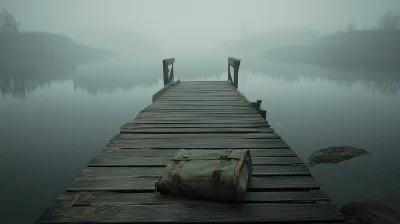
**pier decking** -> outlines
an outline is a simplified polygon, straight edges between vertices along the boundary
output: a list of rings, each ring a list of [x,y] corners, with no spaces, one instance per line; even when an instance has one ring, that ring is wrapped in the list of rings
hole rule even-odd
[[[122,126],[119,134],[115,136],[101,153],[90,161],[62,196],[58,198],[58,206],[48,208],[36,223],[134,223],[157,222],[169,223],[180,222],[251,223],[255,222],[270,223],[344,223],[344,219],[325,193],[319,190],[318,185],[307,167],[266,121],[266,112],[260,107],[261,101],[251,103],[237,91],[240,60],[228,58],[229,67],[234,67],[234,76],[228,71],[228,81],[174,81],[173,66],[169,72],[168,66],[174,63],[174,59],[163,60],[165,87],[153,96],[153,103],[138,114],[135,120]],[[249,149],[253,159],[254,167],[252,183],[244,203],[238,204],[225,204],[184,198],[168,197],[156,197],[154,193],[155,183],[158,175],[173,156],[182,148],[189,149]]]

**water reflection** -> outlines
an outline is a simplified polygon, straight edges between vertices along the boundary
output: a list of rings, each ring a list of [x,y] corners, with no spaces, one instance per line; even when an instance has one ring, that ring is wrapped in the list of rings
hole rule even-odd
[[[83,90],[92,95],[113,93],[119,89],[128,90],[136,86],[145,86],[157,85],[162,82],[162,69],[160,59],[141,61],[133,61],[120,58],[115,59],[103,62],[98,62],[65,68],[62,70],[49,70],[38,73],[8,74],[0,76],[0,91],[2,96],[6,96],[10,95],[18,98],[23,99],[36,90],[50,85],[53,82],[72,80],[74,90]],[[247,74],[259,74],[267,76],[284,83],[298,83],[302,80],[308,82],[314,82],[319,79],[327,80],[341,88],[351,89],[357,86],[362,86],[366,90],[379,93],[390,97],[397,96],[400,86],[400,77],[397,72],[393,71],[354,70],[325,67],[310,65],[292,64],[277,62],[271,62],[259,59],[250,58],[243,60],[240,70],[240,76],[241,80]],[[226,72],[226,61],[221,59],[212,61],[186,60],[177,60],[174,68],[176,77],[182,80],[189,79],[194,79],[200,77],[213,77],[217,74],[221,74]],[[225,76],[220,79],[224,80]]]
[[[313,82],[319,79],[327,80],[341,88],[345,88],[349,90],[357,86],[361,86],[366,90],[379,93],[390,97],[397,96],[400,88],[400,77],[398,71],[387,71],[356,69],[351,69],[306,65],[285,63],[271,62],[266,62],[260,63],[260,60],[255,60],[248,63],[243,63],[242,69],[248,72],[252,73],[252,72],[264,74],[284,83],[299,83],[301,79],[306,81]]]
[[[80,89],[87,91],[88,94],[93,95],[109,93],[115,93],[118,89],[125,90],[129,90],[134,87],[139,86],[150,86],[158,83],[161,78],[162,71],[161,66],[156,67],[154,61],[139,62],[137,61],[113,60],[101,63],[94,63],[80,66],[75,73],[71,76],[75,90]]]
[[[4,74],[0,75],[0,92],[2,96],[8,96],[10,95],[16,98],[24,99],[30,94],[37,90],[37,89],[50,86],[52,82],[59,82],[67,80],[69,75],[74,69],[73,67],[67,70],[49,71],[43,71],[39,73],[24,73]]]

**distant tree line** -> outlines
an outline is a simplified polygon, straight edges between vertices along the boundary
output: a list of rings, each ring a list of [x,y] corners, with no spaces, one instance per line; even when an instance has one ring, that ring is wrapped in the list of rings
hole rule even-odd
[[[0,76],[12,76],[18,74],[33,74],[31,73],[46,74],[43,70],[50,70],[49,74],[55,74],[61,70],[68,70],[82,63],[97,60],[101,60],[109,56],[111,52],[103,49],[99,49],[85,46],[75,42],[66,36],[44,32],[20,32],[20,23],[7,10],[3,9],[0,12]]]
[[[378,24],[379,28],[387,30],[393,30],[400,29],[400,14],[399,10],[395,10],[394,9],[390,10],[387,10],[383,16],[379,19]]]
[[[16,21],[15,17],[8,12],[7,10],[3,9],[0,12],[0,33],[18,33],[19,31],[19,29],[20,23]]]
[[[333,34],[324,36],[317,39],[310,45],[284,46],[267,51],[266,56],[271,59],[283,61],[306,63],[335,66],[338,67],[361,68],[397,71],[400,71],[400,11],[392,9],[386,11],[383,15],[378,18],[377,25],[372,28],[357,29],[353,21],[344,29],[339,30]]]

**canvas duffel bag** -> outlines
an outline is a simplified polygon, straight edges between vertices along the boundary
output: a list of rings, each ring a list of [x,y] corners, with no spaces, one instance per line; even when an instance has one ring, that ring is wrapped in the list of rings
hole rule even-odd
[[[242,201],[247,190],[250,184],[252,175],[252,159],[248,149],[207,150],[191,150],[181,149],[178,153],[167,165],[160,175],[156,185],[156,192],[161,194],[178,195],[182,195],[218,201]]]

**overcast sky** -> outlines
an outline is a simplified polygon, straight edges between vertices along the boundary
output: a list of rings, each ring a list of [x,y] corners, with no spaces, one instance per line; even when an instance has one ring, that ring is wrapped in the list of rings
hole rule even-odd
[[[0,8],[6,8],[20,20],[24,29],[62,33],[82,40],[86,34],[81,30],[116,30],[139,33],[143,35],[157,39],[165,46],[176,48],[195,49],[205,49],[212,48],[216,42],[238,38],[244,35],[250,35],[265,30],[285,28],[305,28],[318,29],[323,31],[336,29],[347,25],[352,20],[358,25],[366,25],[373,26],[376,22],[378,15],[391,8],[400,8],[400,0],[0,0]]]

